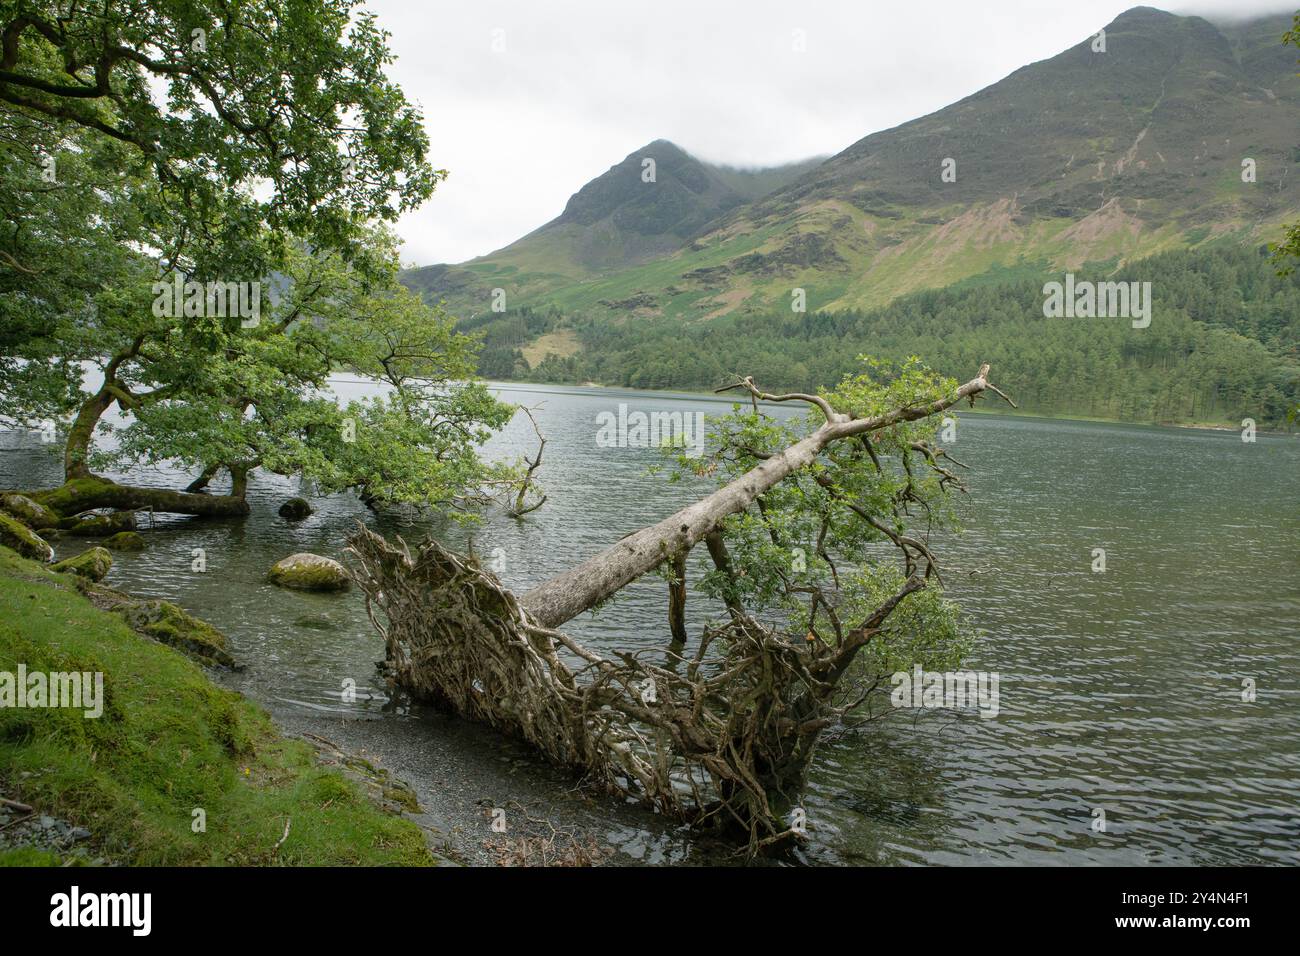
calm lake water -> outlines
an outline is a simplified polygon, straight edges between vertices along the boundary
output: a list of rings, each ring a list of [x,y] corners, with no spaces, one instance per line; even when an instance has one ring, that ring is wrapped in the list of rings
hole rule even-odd
[[[838,736],[820,748],[805,803],[811,840],[803,858],[818,863],[1244,864],[1300,861],[1300,441],[1272,436],[1243,444],[1238,433],[965,415],[952,451],[973,467],[962,508],[967,532],[940,545],[949,587],[980,633],[968,667],[1000,675],[1000,713],[917,711]],[[424,735],[458,734],[453,721],[389,702],[372,666],[383,654],[358,595],[299,595],[266,584],[266,569],[290,552],[310,551],[337,557],[357,519],[414,541],[431,532],[463,546],[463,532],[427,522],[375,518],[348,495],[314,501],[316,515],[296,525],[277,518],[276,508],[299,487],[279,477],[255,475],[248,521],[160,521],[144,554],[116,554],[111,585],[173,600],[223,629],[246,668],[233,683],[279,712],[336,719],[341,714],[373,717],[402,747]],[[522,522],[495,515],[472,535],[476,552],[501,557],[504,581],[519,592],[697,496],[703,486],[677,485],[646,475],[656,451],[596,447],[597,415],[626,402],[633,410],[719,413],[726,405],[691,396],[600,389],[500,386],[504,399],[532,406],[549,441],[541,475],[550,501]],[[597,649],[662,647],[666,642],[664,585],[653,576],[630,587],[598,614],[571,623],[568,630]],[[645,813],[643,836],[629,835],[643,817],[597,802],[592,814],[610,813],[610,833],[644,861],[707,861],[707,852]],[[36,439],[10,432],[0,435],[0,488],[57,483],[59,463]],[[491,445],[490,453],[511,456],[533,449],[531,428],[519,415]],[[177,475],[156,469],[131,475],[135,482],[177,486]],[[206,549],[208,572],[191,573],[191,548]],[[359,700],[343,703],[341,680],[357,680]],[[693,635],[710,613],[698,603],[690,608]],[[1094,548],[1106,549],[1106,572],[1092,572]],[[1257,688],[1254,702],[1241,699],[1247,678]],[[62,541],[61,557],[85,545]],[[340,379],[341,394],[365,387]]]

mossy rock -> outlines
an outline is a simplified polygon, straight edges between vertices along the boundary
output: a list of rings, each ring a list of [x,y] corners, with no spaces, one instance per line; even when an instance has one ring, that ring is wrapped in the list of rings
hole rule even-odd
[[[269,580],[276,585],[293,589],[311,591],[341,591],[350,588],[350,578],[346,569],[338,562],[322,556],[304,552],[289,556],[276,563],[269,572]]]
[[[54,564],[51,570],[61,573],[72,573],[96,582],[101,581],[112,567],[112,556],[104,547],[92,547],[82,553]]]
[[[356,754],[335,750],[331,761],[350,771],[363,781],[373,796],[380,798],[381,804],[388,812],[395,813],[405,812],[416,814],[422,812],[416,793],[410,786],[387,770]]]
[[[10,548],[23,557],[45,563],[50,562],[53,558],[53,550],[50,545],[24,524],[7,513],[0,511],[0,543]]]
[[[309,502],[299,496],[287,500],[279,507],[278,514],[282,517],[294,521],[302,520],[313,514],[313,510]]]
[[[114,535],[122,531],[135,529],[135,513],[130,511],[124,511],[101,516],[95,515],[71,521],[64,520],[64,530],[70,535],[82,537],[105,537]]]
[[[111,550],[136,552],[145,550],[146,544],[144,537],[135,531],[122,531],[109,537],[102,542],[102,546]]]
[[[59,517],[54,511],[42,504],[20,494],[6,494],[0,497],[0,507],[32,529],[37,531],[58,527]]]
[[[395,804],[408,813],[417,814],[422,812],[415,791],[402,781],[392,780],[393,785],[386,787],[383,791],[384,799]]]
[[[226,649],[227,642],[224,635],[213,626],[188,614],[174,603],[158,600],[132,600],[119,605],[114,609],[132,629],[179,650],[203,663],[234,667],[236,662]]]

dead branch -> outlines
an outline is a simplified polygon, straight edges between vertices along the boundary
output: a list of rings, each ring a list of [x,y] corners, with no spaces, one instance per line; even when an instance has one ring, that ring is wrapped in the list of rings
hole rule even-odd
[[[519,518],[540,508],[547,501],[547,496],[542,494],[540,499],[531,504],[526,504],[526,497],[535,484],[535,474],[542,464],[542,457],[547,440],[542,433],[533,414],[533,410],[525,406],[519,407],[528,418],[538,441],[536,455],[530,460],[525,455],[524,460],[528,467],[518,489],[518,493],[513,506],[507,511],[512,517]]]

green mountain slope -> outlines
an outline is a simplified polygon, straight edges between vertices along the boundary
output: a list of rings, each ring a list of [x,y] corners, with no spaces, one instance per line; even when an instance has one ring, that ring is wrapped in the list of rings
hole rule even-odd
[[[1294,51],[1279,44],[1289,16],[1219,27],[1203,19],[1138,6],[1106,26],[1106,52],[1093,52],[1092,37],[929,116],[871,135],[751,202],[729,179],[662,141],[632,155],[574,196],[563,215],[508,248],[458,267],[437,266],[407,274],[407,282],[466,316],[487,310],[490,288],[504,288],[509,307],[555,305],[568,314],[696,319],[790,307],[792,289],[804,288],[809,310],[865,309],[919,289],[943,287],[975,277],[1000,279],[1133,261],[1166,250],[1230,241],[1255,244],[1275,238],[1300,207],[1300,156],[1294,133],[1300,126],[1300,99]],[[651,149],[662,152],[657,183],[642,184],[640,156]],[[1255,160],[1256,182],[1242,182],[1242,160]],[[955,161],[955,182],[940,177],[947,159]]]
[[[680,320],[662,318],[616,323],[600,318],[573,319],[527,309],[475,328],[486,335],[480,368],[486,376],[558,383],[596,382],[623,387],[709,390],[750,373],[768,391],[815,391],[861,370],[859,354],[900,362],[914,355],[952,376],[970,375],[983,361],[992,363],[995,378],[1026,412],[1156,422],[1238,425],[1248,417],[1265,427],[1280,427],[1300,401],[1300,270],[1281,277],[1264,250],[1225,244],[1216,248],[1167,252],[1106,274],[1120,281],[1150,281],[1153,301],[1150,326],[1137,331],[1126,318],[1045,318],[1041,279],[959,284],[945,289],[909,293],[878,309],[794,314],[787,310],[761,314],[736,314],[684,328]],[[553,354],[528,368],[519,345],[537,336],[554,338],[561,321],[582,346],[567,355]],[[1098,280],[1103,273],[1084,269],[1078,279]]]
[[[778,167],[746,169],[704,163],[666,140],[657,140],[633,152],[571,197],[560,216],[505,248],[458,266],[438,265],[410,271],[404,276],[407,284],[434,297],[445,297],[469,314],[488,308],[492,288],[505,288],[509,306],[533,301],[578,282],[590,282],[604,275],[671,254],[726,212],[784,186],[824,161],[820,158]],[[610,308],[626,308],[635,304],[617,303]]]

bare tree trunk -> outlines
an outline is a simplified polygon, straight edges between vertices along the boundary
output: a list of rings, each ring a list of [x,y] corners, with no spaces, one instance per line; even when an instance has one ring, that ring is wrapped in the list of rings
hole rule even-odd
[[[531,460],[525,456],[524,460],[528,467],[519,487],[513,506],[507,510],[512,517],[520,518],[540,508],[547,500],[545,493],[534,503],[529,505],[526,498],[535,485],[535,474],[541,465],[546,439],[542,434],[531,409],[521,405],[522,410],[528,418],[538,440],[537,452]]]
[[[684,644],[688,637],[685,621],[685,609],[687,596],[686,581],[686,563],[688,552],[682,551],[675,556],[672,563],[673,580],[668,584],[669,600],[668,615],[672,644]]]
[[[555,628],[604,600],[634,580],[709,535],[725,517],[748,508],[760,495],[814,460],[830,443],[880,430],[896,423],[926,418],[988,389],[988,365],[983,365],[975,378],[959,387],[950,395],[927,404],[898,409],[871,418],[857,419],[833,411],[824,401],[810,396],[762,396],[768,400],[805,400],[821,406],[827,420],[815,433],[777,453],[726,486],[657,523],[630,534],[597,555],[533,588],[520,598],[520,604],[542,627]]]

